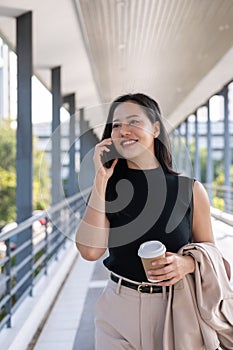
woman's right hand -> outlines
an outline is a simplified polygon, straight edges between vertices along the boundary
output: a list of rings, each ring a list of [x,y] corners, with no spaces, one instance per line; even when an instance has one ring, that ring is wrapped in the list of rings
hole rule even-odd
[[[105,139],[96,145],[95,148],[93,159],[95,168],[96,175],[99,176],[100,176],[108,180],[112,175],[114,171],[114,169],[118,161],[118,159],[114,159],[114,160],[110,168],[105,167],[102,162],[103,151],[104,152],[110,152],[110,149],[107,147],[110,146],[112,143],[112,139],[110,138],[106,139]]]

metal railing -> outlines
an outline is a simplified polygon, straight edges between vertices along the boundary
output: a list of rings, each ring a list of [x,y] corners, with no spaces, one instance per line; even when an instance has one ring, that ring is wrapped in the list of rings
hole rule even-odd
[[[49,264],[58,258],[58,254],[61,248],[65,248],[65,245],[68,238],[73,239],[85,206],[85,202],[83,198],[91,190],[87,189],[81,195],[80,193],[66,199],[43,212],[28,219],[21,223],[15,228],[6,233],[0,234],[0,244],[5,247],[4,255],[0,257],[0,331],[4,326],[11,327],[11,319],[12,315],[27,295],[32,296],[34,286],[42,275],[47,274]],[[22,235],[30,230],[30,238],[22,242]],[[42,217],[45,224],[39,224]],[[21,241],[21,245],[17,246],[17,241]],[[19,259],[24,251],[24,257]]]
[[[66,199],[45,211],[28,219],[21,223],[15,228],[6,233],[0,234],[0,244],[5,246],[4,256],[0,256],[0,331],[4,326],[11,327],[11,316],[22,302],[27,295],[33,296],[33,288],[41,276],[48,273],[48,267],[50,263],[58,258],[58,254],[61,248],[65,248],[67,239],[73,239],[85,207],[85,203],[84,199],[90,191],[90,189]],[[233,189],[228,187],[209,185],[205,185],[213,206],[227,213],[233,214]],[[27,230],[31,231],[30,239],[26,239],[23,243],[17,246],[18,237],[24,234]],[[24,251],[28,251],[31,253],[24,255],[24,259],[19,259],[20,255]],[[42,218],[46,220],[44,225],[37,224]],[[12,242],[16,242],[16,246],[12,247]],[[25,273],[21,274],[25,267],[27,268]]]
[[[205,184],[205,187],[209,196],[210,202],[213,207],[225,212],[226,213],[233,214],[233,188],[228,186],[218,186],[211,184]]]

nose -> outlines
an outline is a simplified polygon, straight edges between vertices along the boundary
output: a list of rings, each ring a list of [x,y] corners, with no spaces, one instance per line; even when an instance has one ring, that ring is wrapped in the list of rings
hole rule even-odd
[[[120,132],[122,136],[129,135],[131,133],[130,128],[130,126],[126,123],[122,123],[120,130]]]

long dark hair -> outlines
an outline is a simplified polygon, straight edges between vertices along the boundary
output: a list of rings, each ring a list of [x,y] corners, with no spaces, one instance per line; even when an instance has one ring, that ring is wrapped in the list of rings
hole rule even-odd
[[[159,120],[160,126],[160,135],[154,139],[154,148],[155,154],[160,164],[164,171],[168,173],[177,174],[177,173],[172,167],[172,157],[170,140],[167,132],[161,118],[161,112],[158,103],[150,97],[144,94],[140,93],[130,94],[123,95],[115,99],[112,103],[110,107],[107,120],[103,134],[102,140],[111,137],[113,115],[115,110],[120,103],[126,102],[130,102],[135,103],[141,106],[144,111],[149,119],[153,123]]]

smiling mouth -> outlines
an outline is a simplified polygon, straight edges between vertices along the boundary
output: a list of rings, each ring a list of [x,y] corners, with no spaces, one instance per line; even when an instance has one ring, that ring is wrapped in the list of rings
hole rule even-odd
[[[124,147],[132,145],[136,143],[137,142],[139,141],[137,140],[125,140],[120,143],[120,144],[122,144],[120,145]]]

